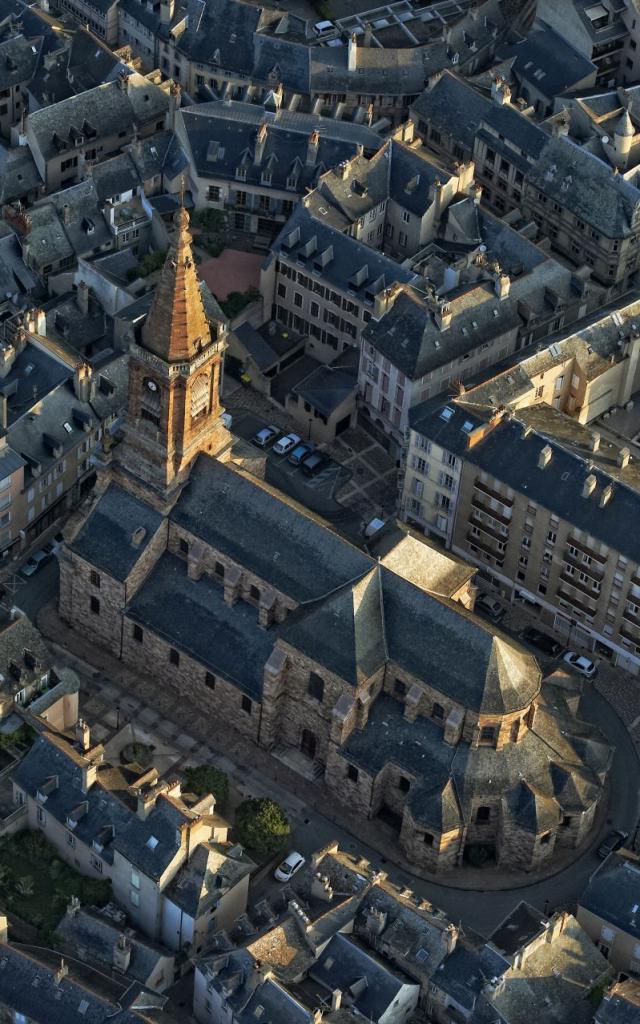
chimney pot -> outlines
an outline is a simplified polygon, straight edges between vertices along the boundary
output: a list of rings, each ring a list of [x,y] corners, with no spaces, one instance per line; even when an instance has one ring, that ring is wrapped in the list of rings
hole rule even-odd
[[[624,447],[619,450],[617,457],[617,466],[620,468],[625,468],[628,464],[630,460],[631,454],[629,448]]]
[[[550,445],[545,445],[541,450],[538,459],[538,467],[543,469],[550,463],[552,456],[552,449]]]
[[[582,494],[583,498],[589,498],[596,488],[597,482],[595,475],[589,474],[586,478],[583,485]]]

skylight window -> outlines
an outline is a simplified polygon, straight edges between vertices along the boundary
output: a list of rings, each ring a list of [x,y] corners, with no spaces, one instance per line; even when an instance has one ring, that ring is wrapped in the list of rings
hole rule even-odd
[[[448,422],[454,415],[454,409],[448,406],[441,410],[440,417],[444,420]]]
[[[146,846],[150,849],[154,851],[158,844],[158,839],[152,835],[147,839]]]
[[[68,421],[65,421],[63,425],[65,431],[69,434],[71,434],[73,429],[71,425]]]
[[[472,431],[474,427],[474,424],[470,421],[466,420],[463,425],[462,428],[463,432],[468,433]]]

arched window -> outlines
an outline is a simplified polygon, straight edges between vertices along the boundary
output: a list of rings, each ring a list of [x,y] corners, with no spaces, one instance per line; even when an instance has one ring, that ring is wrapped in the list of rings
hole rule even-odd
[[[194,382],[191,392],[191,417],[194,420],[207,412],[209,404],[209,377],[205,374],[201,374]]]
[[[314,672],[310,672],[308,687],[308,694],[320,702],[323,700],[324,686],[324,682],[321,676]]]

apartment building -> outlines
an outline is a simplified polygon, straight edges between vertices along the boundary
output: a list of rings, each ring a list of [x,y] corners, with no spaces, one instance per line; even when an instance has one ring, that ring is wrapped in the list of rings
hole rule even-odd
[[[110,878],[114,896],[135,926],[151,939],[160,940],[168,950],[181,951],[188,948],[196,954],[208,946],[215,932],[230,927],[246,907],[249,874],[254,866],[239,847],[227,843],[228,825],[213,813],[215,801],[211,794],[200,799],[181,796],[179,781],[159,781],[155,768],[140,776],[105,761],[102,746],[92,746],[88,726],[79,719],[75,745],[55,733],[42,733],[12,775],[14,804],[26,807],[26,827],[41,831],[63,859],[88,876]]]
[[[634,280],[639,252],[640,192],[634,184],[612,170],[611,165],[567,137],[568,121],[555,121],[551,135],[512,104],[510,87],[500,75],[493,82],[491,100],[451,73],[445,71],[414,103],[411,111],[420,135],[436,154],[451,159],[473,158],[477,180],[483,187],[483,200],[500,215],[516,209],[536,225],[540,238],[549,239],[554,250],[577,266],[586,266],[594,279],[609,294],[626,290]]]
[[[612,854],[591,877],[584,891],[578,900],[577,917],[581,925],[616,972],[637,979],[640,974],[640,925],[637,896],[640,879],[640,858],[629,850],[624,849]]]
[[[282,227],[298,201],[315,186],[319,176],[326,170],[352,158],[359,151],[371,156],[381,145],[381,138],[369,127],[282,109],[272,112],[259,105],[232,101],[217,101],[181,109],[176,117],[176,131],[189,155],[189,177],[196,208],[229,210],[233,229],[267,242]]]
[[[540,20],[551,26],[596,65],[597,72],[596,85],[608,87],[635,80],[636,63],[634,59],[640,39],[640,21],[635,0],[624,0],[620,3],[610,0],[594,3],[589,0],[539,0],[536,13]]]
[[[637,674],[640,669],[640,556],[630,524],[638,498],[639,477],[629,449],[578,423],[576,419],[544,403],[515,411],[499,405],[474,406],[462,396],[445,403],[436,400],[417,407],[412,414],[407,466],[402,498],[402,517],[412,524],[440,537],[450,549],[483,567],[483,577],[510,599],[521,599],[538,608],[542,620],[564,636],[569,645],[578,644]]]

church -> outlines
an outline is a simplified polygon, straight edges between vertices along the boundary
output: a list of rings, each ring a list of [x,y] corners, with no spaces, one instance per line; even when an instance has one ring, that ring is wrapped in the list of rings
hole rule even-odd
[[[565,676],[543,680],[535,657],[473,613],[473,570],[408,534],[378,559],[354,546],[321,521],[234,462],[233,439],[224,423],[220,396],[228,328],[216,304],[204,301],[193,258],[188,213],[181,208],[175,216],[175,233],[147,319],[130,351],[128,403],[122,441],[103,447],[95,491],[68,530],[60,561],[60,615],[135,670],[194,703],[216,730],[230,726],[321,784],[356,817],[379,818],[392,830],[405,857],[425,874],[454,872],[478,850],[514,872],[542,868],[560,848],[579,848],[590,834],[613,753],[598,730],[576,718],[580,683]]]

